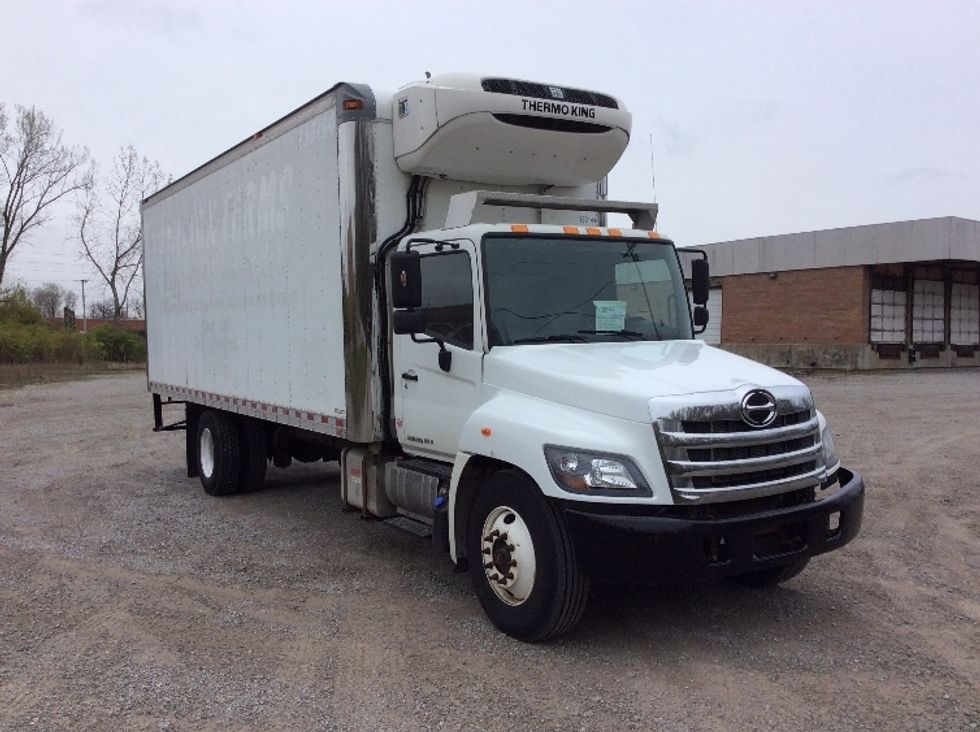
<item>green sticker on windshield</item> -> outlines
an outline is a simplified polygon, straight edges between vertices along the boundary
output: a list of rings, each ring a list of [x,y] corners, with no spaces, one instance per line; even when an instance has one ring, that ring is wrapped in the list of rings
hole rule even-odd
[[[624,330],[627,304],[625,301],[592,301],[596,309],[595,320],[595,331],[619,331]]]

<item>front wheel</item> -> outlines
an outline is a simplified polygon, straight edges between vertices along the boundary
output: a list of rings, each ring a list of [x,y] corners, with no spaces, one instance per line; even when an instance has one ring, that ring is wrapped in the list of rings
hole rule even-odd
[[[573,546],[561,515],[526,475],[516,470],[506,470],[491,475],[484,483],[472,506],[467,531],[467,547],[469,571],[477,595],[486,614],[498,629],[520,640],[538,641],[570,631],[580,619],[587,604],[589,581],[578,569]]]

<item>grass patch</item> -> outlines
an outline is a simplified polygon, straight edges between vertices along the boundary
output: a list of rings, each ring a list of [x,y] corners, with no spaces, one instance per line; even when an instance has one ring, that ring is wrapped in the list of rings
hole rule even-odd
[[[45,363],[23,364],[0,364],[0,390],[16,388],[31,384],[64,382],[83,379],[87,377],[118,373],[145,371],[146,363],[114,363],[98,361],[80,363]]]

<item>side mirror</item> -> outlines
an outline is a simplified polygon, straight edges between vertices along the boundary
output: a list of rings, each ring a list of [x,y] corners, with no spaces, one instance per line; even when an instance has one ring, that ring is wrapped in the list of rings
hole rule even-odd
[[[388,258],[389,264],[391,304],[394,309],[417,308],[422,305],[421,257],[419,253],[414,251],[391,253]]]
[[[692,297],[694,304],[702,306],[706,304],[709,298],[710,276],[708,261],[704,259],[697,259],[692,262]]]
[[[425,310],[417,309],[419,310],[397,310],[393,312],[393,318],[392,325],[394,334],[399,335],[413,335],[424,332],[426,325]]]
[[[704,332],[709,321],[709,311],[702,305],[696,305],[693,310],[693,320],[695,328],[695,333],[699,333]]]

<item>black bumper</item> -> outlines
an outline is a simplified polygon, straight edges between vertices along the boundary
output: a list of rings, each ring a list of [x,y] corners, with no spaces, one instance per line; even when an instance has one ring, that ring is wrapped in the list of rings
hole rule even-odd
[[[724,519],[705,520],[656,515],[657,508],[644,515],[608,513],[608,508],[577,502],[563,502],[559,504],[572,539],[580,566],[585,573],[596,578],[641,581],[653,581],[720,578],[781,565],[841,548],[858,534],[863,519],[864,481],[855,473],[840,468],[838,473],[839,487],[831,496],[810,503]]]

